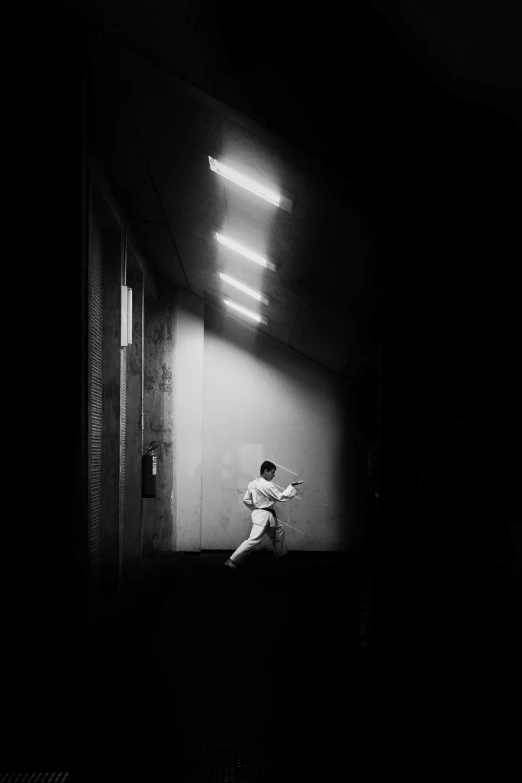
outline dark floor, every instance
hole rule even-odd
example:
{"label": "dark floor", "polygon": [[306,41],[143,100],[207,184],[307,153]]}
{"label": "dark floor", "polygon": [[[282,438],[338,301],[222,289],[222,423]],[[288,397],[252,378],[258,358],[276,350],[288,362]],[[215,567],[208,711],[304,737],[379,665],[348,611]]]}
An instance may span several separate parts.
{"label": "dark floor", "polygon": [[[335,725],[345,731],[347,722],[355,720],[371,652],[358,642],[357,604],[361,574],[359,565],[341,556],[317,553],[288,556],[286,563],[275,563],[270,554],[255,554],[242,570],[232,571],[223,567],[227,554],[202,554],[198,556],[158,557],[144,564],[150,591],[158,596],[156,616],[152,619],[145,601],[141,615],[132,601],[128,620],[119,612],[120,624],[141,626],[144,634],[134,647],[99,662],[100,699],[107,690],[121,689],[120,699],[131,700],[136,728],[144,711],[152,716],[148,739],[141,735],[141,746],[135,755],[146,765],[152,754],[159,769],[177,772],[185,781],[276,781],[289,779],[289,762],[295,767],[297,758],[308,767],[319,762],[317,750],[328,724],[332,722],[332,695],[344,714],[328,730],[339,751]],[[321,759],[323,773],[332,759]],[[107,612],[105,624],[110,627],[114,621]],[[100,633],[100,644],[106,645],[106,634]],[[125,710],[128,725],[130,704]]]}
{"label": "dark floor", "polygon": [[[456,673],[447,688],[435,665],[414,667],[417,679],[413,689],[404,687],[404,698],[389,700],[373,667],[373,583],[375,570],[367,558],[327,553],[291,553],[284,564],[275,564],[269,553],[255,553],[243,569],[235,571],[222,567],[229,553],[159,556],[146,560],[142,578],[117,598],[90,601],[92,629],[58,659],[69,662],[65,692],[44,690],[47,700],[20,716],[20,731],[31,737],[32,757],[75,771],[75,779],[92,780],[127,778],[135,774],[146,780],[296,782],[308,777],[328,781],[350,774],[371,774],[382,767],[415,778],[420,758],[432,772],[446,764],[450,748],[459,748],[459,764],[453,755],[453,770],[469,767],[468,750],[474,760],[483,748],[470,738],[469,708],[455,694],[455,681],[466,678],[466,671]],[[414,651],[406,606],[397,615],[403,624],[403,658]],[[474,690],[489,706],[488,679],[482,675]],[[488,708],[485,712],[487,721],[501,720]],[[395,683],[394,694],[401,693],[400,683]],[[468,670],[478,671],[471,661]]]}

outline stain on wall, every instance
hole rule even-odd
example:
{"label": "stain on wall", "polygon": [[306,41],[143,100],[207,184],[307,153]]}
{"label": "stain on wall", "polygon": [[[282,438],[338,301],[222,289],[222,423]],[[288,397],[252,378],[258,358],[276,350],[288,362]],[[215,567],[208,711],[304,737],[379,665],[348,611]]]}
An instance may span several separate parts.
{"label": "stain on wall", "polygon": [[156,450],[157,460],[156,499],[143,498],[143,551],[145,555],[155,551],[172,551],[175,547],[174,472],[173,468],[175,455],[173,382],[174,338],[173,322],[175,315],[175,304],[171,302],[145,299],[144,392],[144,453],[154,439],[159,443]]}

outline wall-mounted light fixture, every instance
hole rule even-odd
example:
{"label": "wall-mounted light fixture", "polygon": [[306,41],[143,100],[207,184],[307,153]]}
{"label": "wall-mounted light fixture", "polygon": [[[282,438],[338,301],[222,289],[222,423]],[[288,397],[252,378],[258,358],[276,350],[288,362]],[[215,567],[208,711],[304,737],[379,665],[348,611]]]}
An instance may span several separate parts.
{"label": "wall-mounted light fixture", "polygon": [[245,308],[228,299],[223,300],[226,305],[259,323],[268,324],[268,319],[261,315]]}
{"label": "wall-mounted light fixture", "polygon": [[276,271],[276,266],[266,258],[250,250],[237,242],[236,241],[217,232],[213,232],[217,241],[221,244],[236,252],[246,258],[272,271]]}
{"label": "wall-mounted light fixture", "polygon": [[220,161],[213,157],[209,156],[208,157],[211,170],[232,182],[272,204],[288,212],[292,212],[293,202],[291,198],[281,192],[281,189],[267,183],[263,184],[248,176],[227,163]]}
{"label": "wall-mounted light fixture", "polygon": [[263,294],[255,290],[235,279],[224,273],[220,272],[219,271],[219,275],[223,281],[229,284],[242,291],[253,298],[265,304],[265,305],[269,305],[269,299]]}
{"label": "wall-mounted light fixture", "polygon": [[121,288],[121,346],[124,347],[132,343],[132,289],[122,285]]}

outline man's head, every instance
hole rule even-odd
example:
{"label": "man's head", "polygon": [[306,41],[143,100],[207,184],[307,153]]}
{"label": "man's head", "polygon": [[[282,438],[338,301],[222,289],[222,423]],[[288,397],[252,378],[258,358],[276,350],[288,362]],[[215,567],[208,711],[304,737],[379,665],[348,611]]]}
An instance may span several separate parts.
{"label": "man's head", "polygon": [[260,473],[261,477],[268,481],[272,481],[274,477],[276,471],[276,467],[273,462],[268,461],[264,461],[261,466]]}

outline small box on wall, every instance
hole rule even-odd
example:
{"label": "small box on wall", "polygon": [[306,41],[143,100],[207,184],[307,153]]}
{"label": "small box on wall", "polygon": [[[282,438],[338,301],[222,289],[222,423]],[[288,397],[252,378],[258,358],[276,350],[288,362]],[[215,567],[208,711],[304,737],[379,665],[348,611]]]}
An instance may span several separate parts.
{"label": "small box on wall", "polygon": [[122,285],[121,302],[121,346],[123,347],[132,344],[132,289]]}

